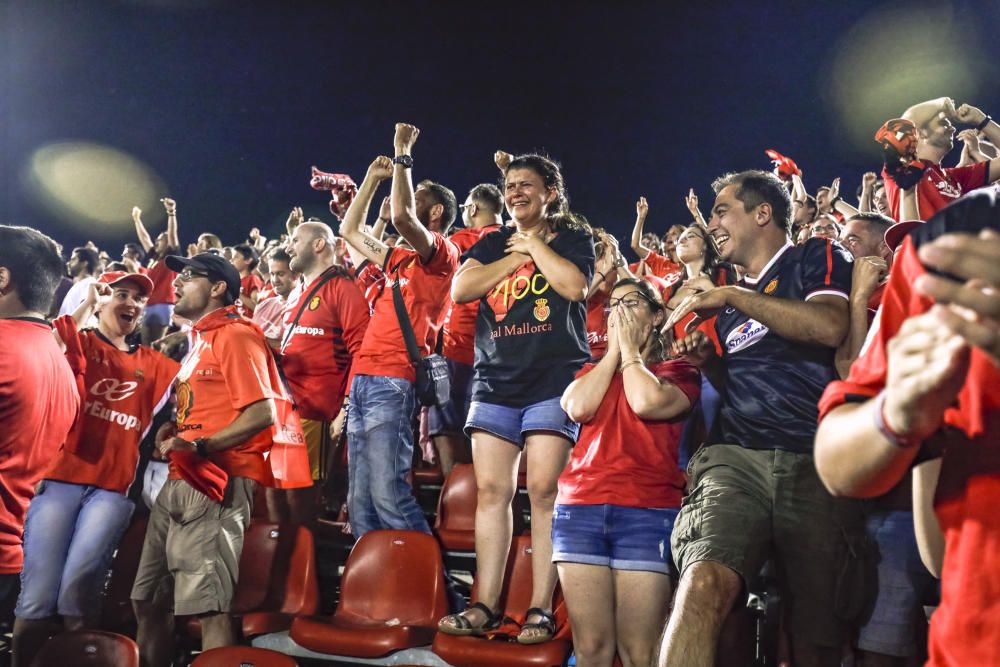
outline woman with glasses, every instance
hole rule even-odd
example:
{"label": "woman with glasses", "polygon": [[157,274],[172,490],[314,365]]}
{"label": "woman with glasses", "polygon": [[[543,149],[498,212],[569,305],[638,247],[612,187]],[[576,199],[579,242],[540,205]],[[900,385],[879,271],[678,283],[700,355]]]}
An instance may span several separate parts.
{"label": "woman with glasses", "polygon": [[560,476],[552,530],[553,554],[571,620],[578,667],[612,666],[616,650],[625,665],[650,665],[666,616],[675,572],[670,555],[670,534],[681,503],[685,481],[677,461],[683,419],[700,394],[699,370],[683,359],[666,359],[666,348],[659,332],[667,316],[657,291],[645,280],[625,279],[616,283],[611,294],[607,352],[600,362],[586,365],[562,395],[562,405],[571,418],[583,425],[569,464]]}
{"label": "woman with glasses", "polygon": [[481,635],[500,626],[499,602],[505,565],[512,537],[511,507],[522,449],[527,457],[527,484],[530,503],[533,558],[533,589],[531,603],[516,641],[526,644],[545,642],[556,632],[551,600],[557,579],[551,560],[551,520],[557,481],[580,430],[560,406],[560,396],[590,356],[586,336],[586,299],[596,263],[592,233],[568,212],[562,176],[556,162],[536,154],[512,158],[504,167],[504,202],[515,224],[485,235],[468,253],[451,286],[455,303],[480,301],[476,326],[473,395],[465,428],[471,439],[478,493],[476,515],[477,601],[464,612],[443,618],[438,628],[446,634]]}

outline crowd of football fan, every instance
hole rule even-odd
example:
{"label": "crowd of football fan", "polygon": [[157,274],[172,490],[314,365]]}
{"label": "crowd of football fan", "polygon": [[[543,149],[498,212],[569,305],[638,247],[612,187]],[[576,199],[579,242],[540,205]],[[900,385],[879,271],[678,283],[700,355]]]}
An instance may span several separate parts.
{"label": "crowd of football fan", "polygon": [[[312,188],[329,191],[337,228],[293,208],[281,238],[267,239],[256,229],[232,247],[210,231],[182,250],[177,201],[163,198],[168,229],[154,238],[133,209],[138,243],[127,243],[118,260],[91,243],[74,249],[64,266],[60,246],[36,229],[0,225],[0,487],[0,596],[14,602],[13,663],[27,667],[54,629],[95,627],[107,570],[140,496],[152,510],[132,594],[143,665],[171,664],[175,615],[198,617],[205,650],[237,642],[230,611],[244,536],[258,501],[270,520],[311,526],[337,510],[356,539],[380,529],[432,532],[411,487],[414,452],[447,475],[457,463],[473,463],[478,492],[475,515],[476,595],[468,604],[455,594],[438,632],[543,644],[557,632],[552,599],[558,586],[567,605],[577,666],[711,665],[727,661],[718,648],[726,618],[767,570],[781,590],[780,661],[793,665],[1000,665],[1000,519],[994,508],[1000,496],[1000,204],[1000,126],[979,108],[942,98],[915,105],[876,131],[884,167],[862,175],[853,197],[839,178],[810,192],[795,160],[768,149],[775,169],[726,173],[713,183],[714,198],[703,210],[693,188],[685,199],[691,219],[656,234],[646,220],[677,222],[665,200],[638,198],[629,254],[614,236],[571,209],[559,165],[544,155],[495,153],[501,184],[476,184],[461,203],[441,182],[414,180],[417,127],[396,125],[392,156],[375,157],[362,181],[312,168]],[[533,569],[531,605],[522,619],[505,619],[500,606],[520,469],[529,499]],[[955,145],[963,144],[958,166],[941,165]],[[139,454],[146,433],[155,434],[152,456]],[[346,489],[335,473],[346,457]]]}

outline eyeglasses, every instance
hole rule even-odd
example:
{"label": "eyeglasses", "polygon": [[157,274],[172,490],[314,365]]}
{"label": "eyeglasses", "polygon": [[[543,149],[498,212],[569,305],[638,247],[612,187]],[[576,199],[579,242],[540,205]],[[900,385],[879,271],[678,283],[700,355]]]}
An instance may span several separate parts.
{"label": "eyeglasses", "polygon": [[177,276],[184,282],[189,282],[197,278],[209,278],[208,274],[194,272],[190,268],[186,268],[180,272]]}
{"label": "eyeglasses", "polygon": [[[633,291],[617,299],[609,299],[608,304],[608,309],[615,309],[619,304],[629,309],[635,309],[644,301],[652,305],[656,306],[651,300],[639,291]],[[636,294],[639,298],[630,299],[628,298]]]}

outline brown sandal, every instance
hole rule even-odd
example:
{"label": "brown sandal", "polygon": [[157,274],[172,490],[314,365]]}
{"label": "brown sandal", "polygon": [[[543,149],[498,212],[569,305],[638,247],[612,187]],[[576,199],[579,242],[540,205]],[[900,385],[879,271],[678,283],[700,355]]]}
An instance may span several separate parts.
{"label": "brown sandal", "polygon": [[[539,608],[529,608],[525,614],[525,623],[521,625],[521,630],[516,639],[517,643],[524,645],[538,644],[546,642],[552,639],[555,634],[556,626],[555,618],[552,613]],[[538,629],[545,630],[546,634],[525,634],[526,630],[536,630]],[[531,616],[538,616],[541,620],[534,622],[527,622],[527,618]]]}
{"label": "brown sandal", "polygon": [[438,630],[445,634],[459,636],[482,636],[500,627],[502,620],[501,612],[495,612],[481,602],[476,602],[468,607],[465,611],[477,609],[485,613],[486,619],[482,625],[474,626],[464,612],[449,615],[441,619],[438,625]]}

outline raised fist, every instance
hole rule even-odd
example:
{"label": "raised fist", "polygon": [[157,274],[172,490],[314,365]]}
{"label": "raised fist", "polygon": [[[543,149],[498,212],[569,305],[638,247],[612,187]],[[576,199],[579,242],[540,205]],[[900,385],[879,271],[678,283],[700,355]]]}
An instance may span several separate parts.
{"label": "raised fist", "polygon": [[497,150],[494,155],[494,161],[497,167],[502,171],[506,171],[513,158],[511,154],[501,150]]}
{"label": "raised fist", "polygon": [[407,153],[411,150],[417,139],[420,133],[419,129],[412,125],[404,123],[397,123],[395,127],[394,146],[397,152],[402,152]]}
{"label": "raised fist", "polygon": [[636,203],[636,209],[637,217],[644,219],[646,218],[649,209],[647,201],[645,197],[640,197]]}
{"label": "raised fist", "polygon": [[142,211],[138,206],[134,206],[131,213],[134,222],[141,223],[141,215]]}
{"label": "raised fist", "polygon": [[986,118],[986,114],[981,110],[968,104],[962,104],[956,109],[955,116],[956,120],[962,123],[977,126]]}
{"label": "raised fist", "polygon": [[163,198],[160,200],[164,207],[168,216],[172,216],[176,214],[176,203],[174,199],[168,198]]}
{"label": "raised fist", "polygon": [[869,189],[873,187],[878,179],[878,176],[873,172],[866,172],[862,178],[862,183],[863,187]]}
{"label": "raised fist", "polygon": [[385,156],[378,156],[371,164],[367,171],[367,177],[373,178],[380,182],[392,177],[393,169],[392,160]]}

